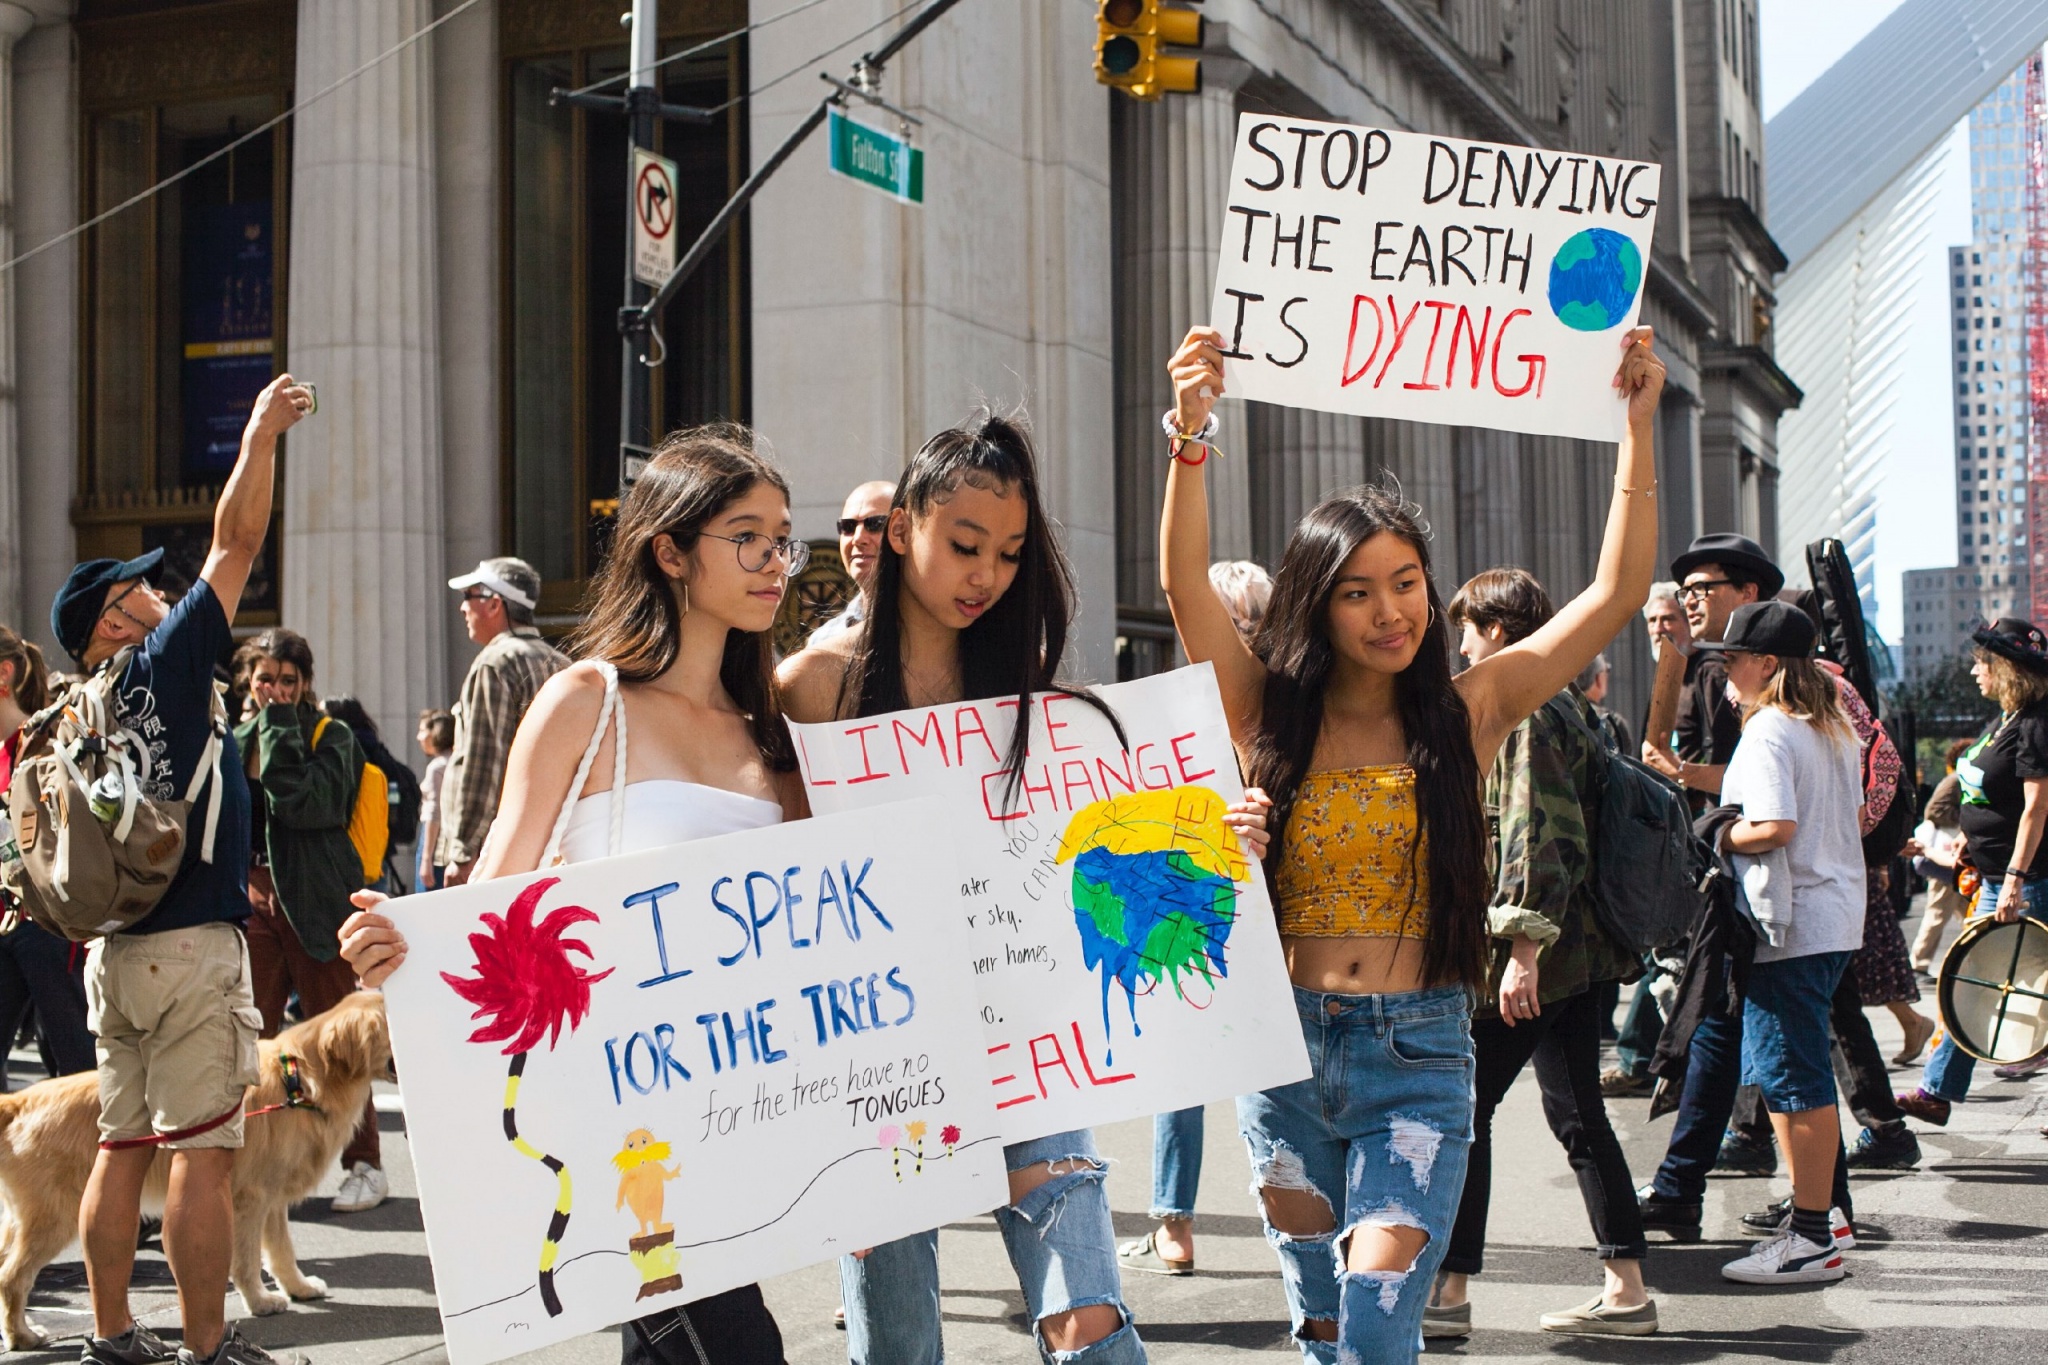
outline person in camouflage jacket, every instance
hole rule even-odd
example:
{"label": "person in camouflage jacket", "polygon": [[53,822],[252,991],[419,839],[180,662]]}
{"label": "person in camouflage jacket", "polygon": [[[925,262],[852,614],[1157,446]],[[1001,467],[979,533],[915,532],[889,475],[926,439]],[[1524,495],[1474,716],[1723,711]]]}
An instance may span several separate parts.
{"label": "person in camouflage jacket", "polygon": [[[1489,1197],[1493,1112],[1522,1069],[1533,1061],[1547,1119],[1578,1178],[1605,1271],[1603,1292],[1582,1305],[1542,1315],[1540,1325],[1548,1332],[1643,1335],[1657,1330],[1656,1306],[1646,1296],[1641,1273],[1645,1236],[1630,1173],[1600,1096],[1598,984],[1636,977],[1640,964],[1604,933],[1593,912],[1591,828],[1598,813],[1593,778],[1600,724],[1591,704],[1574,683],[1517,727],[1506,740],[1486,779],[1484,802],[1493,835],[1496,891],[1487,915],[1495,947],[1488,991],[1477,1006],[1471,1024],[1476,1058],[1474,1136],[1464,1194],[1424,1335],[1463,1335],[1471,1323],[1466,1278],[1482,1271]],[[1541,584],[1520,569],[1494,569],[1465,584],[1447,610],[1467,661],[1475,662],[1530,635],[1550,619],[1553,610]]]}

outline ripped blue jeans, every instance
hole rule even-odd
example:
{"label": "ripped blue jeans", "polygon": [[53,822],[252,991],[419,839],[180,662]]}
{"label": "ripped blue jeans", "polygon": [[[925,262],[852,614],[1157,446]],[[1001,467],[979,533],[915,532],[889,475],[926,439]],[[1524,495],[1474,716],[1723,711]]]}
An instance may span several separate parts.
{"label": "ripped blue jeans", "polygon": [[[1014,1172],[1045,1163],[1080,1159],[1087,1168],[1058,1174],[1028,1193],[1019,1204],[996,1209],[996,1217],[1033,1325],[1049,1316],[1093,1305],[1113,1305],[1124,1321],[1112,1335],[1071,1352],[1049,1350],[1033,1328],[1042,1359],[1055,1365],[1144,1365],[1146,1353],[1123,1301],[1102,1162],[1090,1131],[1078,1130],[1005,1146],[1006,1169]],[[938,1233],[935,1229],[874,1248],[864,1259],[841,1258],[842,1288],[850,1365],[941,1365],[944,1359],[939,1294]]]}
{"label": "ripped blue jeans", "polygon": [[[1474,1055],[1469,1028],[1469,995],[1460,986],[1361,997],[1296,989],[1294,993],[1313,1070],[1312,1079],[1238,1099],[1240,1127],[1250,1152],[1255,1196],[1265,1189],[1310,1191],[1326,1206],[1319,1230],[1282,1231],[1262,1200],[1267,1238],[1279,1257],[1295,1337],[1305,1359],[1318,1365],[1380,1365],[1414,1361],[1421,1349],[1421,1322],[1457,1216],[1472,1138]],[[1345,1259],[1353,1230],[1378,1225],[1421,1229],[1430,1239],[1409,1269],[1350,1272]],[[1305,1327],[1311,1320],[1337,1323],[1336,1342],[1313,1340]]]}

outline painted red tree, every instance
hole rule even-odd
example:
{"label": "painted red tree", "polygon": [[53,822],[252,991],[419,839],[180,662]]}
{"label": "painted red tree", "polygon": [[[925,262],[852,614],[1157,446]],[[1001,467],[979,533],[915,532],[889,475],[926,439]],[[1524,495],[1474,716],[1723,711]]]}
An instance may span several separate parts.
{"label": "painted red tree", "polygon": [[560,880],[546,877],[519,893],[503,917],[488,913],[481,918],[488,931],[468,936],[476,961],[473,979],[442,972],[442,977],[459,997],[476,1007],[472,1019],[485,1020],[467,1040],[473,1043],[506,1043],[502,1052],[510,1058],[503,1113],[504,1132],[515,1150],[552,1170],[558,1179],[558,1197],[542,1250],[538,1283],[543,1303],[551,1317],[563,1311],[554,1283],[554,1266],[571,1211],[571,1175],[563,1161],[533,1146],[519,1134],[515,1117],[518,1091],[528,1054],[545,1037],[551,1051],[566,1027],[572,1033],[590,1011],[590,986],[610,975],[613,968],[592,974],[571,959],[571,953],[592,958],[588,944],[564,935],[575,924],[598,921],[595,913],[581,906],[558,906],[536,925],[535,912],[544,894]]}

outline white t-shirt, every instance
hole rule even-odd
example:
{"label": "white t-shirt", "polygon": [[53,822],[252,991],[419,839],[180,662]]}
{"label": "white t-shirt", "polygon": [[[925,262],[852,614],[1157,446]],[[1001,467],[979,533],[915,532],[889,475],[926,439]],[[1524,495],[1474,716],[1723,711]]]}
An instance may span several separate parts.
{"label": "white t-shirt", "polygon": [[[1778,943],[1758,943],[1755,960],[1767,962],[1862,947],[1867,888],[1857,816],[1863,800],[1860,747],[1853,737],[1838,737],[1774,708],[1763,708],[1750,717],[1724,775],[1722,802],[1741,806],[1748,821],[1794,821],[1797,827],[1778,867],[1790,877],[1789,915],[1782,896],[1774,896],[1776,914],[1786,917]],[[1738,855],[1736,863],[1746,887],[1776,859]]]}

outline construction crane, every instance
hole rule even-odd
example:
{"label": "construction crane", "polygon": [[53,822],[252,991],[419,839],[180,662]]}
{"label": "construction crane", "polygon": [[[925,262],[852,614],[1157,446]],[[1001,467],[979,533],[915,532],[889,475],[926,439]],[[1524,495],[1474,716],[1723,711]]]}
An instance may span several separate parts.
{"label": "construction crane", "polygon": [[2028,392],[2027,465],[2027,514],[2030,620],[2048,623],[2048,146],[2048,102],[2044,102],[2043,58],[2038,50],[2028,61],[2025,88],[2026,168],[2024,190],[2025,247],[2023,259]]}

